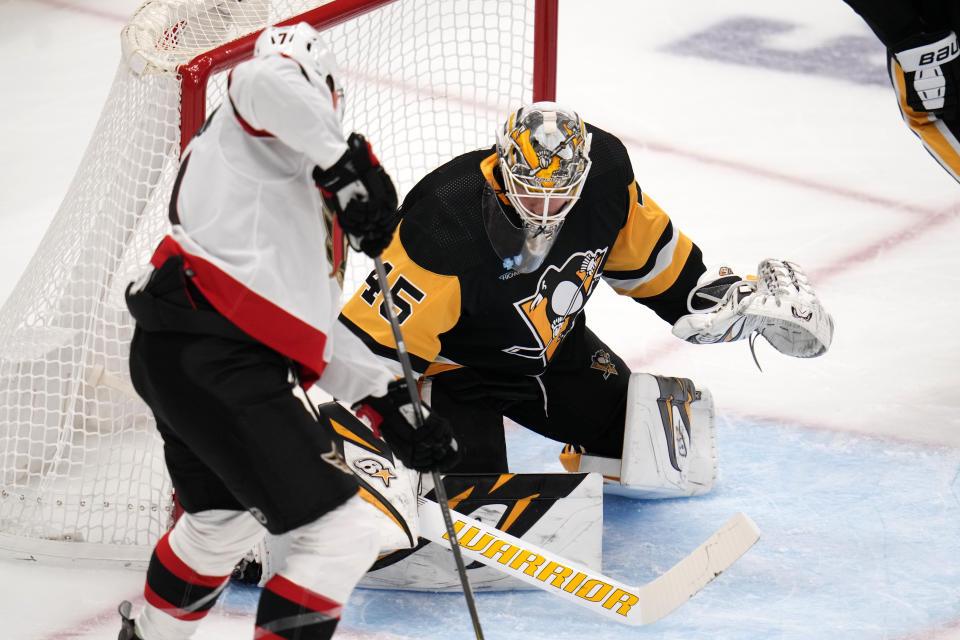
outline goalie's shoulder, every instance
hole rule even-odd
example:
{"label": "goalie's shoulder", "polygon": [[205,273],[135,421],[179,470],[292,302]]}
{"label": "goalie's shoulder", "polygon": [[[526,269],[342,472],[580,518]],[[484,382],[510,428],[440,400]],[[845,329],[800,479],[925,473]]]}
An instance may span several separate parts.
{"label": "goalie's shoulder", "polygon": [[459,275],[479,263],[482,258],[490,252],[479,211],[485,179],[480,170],[480,163],[492,153],[492,149],[481,149],[458,156],[426,175],[407,195],[400,208],[401,222],[399,230],[400,240],[407,255],[420,266],[435,273],[445,275]]}
{"label": "goalie's shoulder", "polygon": [[591,167],[588,182],[613,181],[619,184],[630,184],[634,179],[633,169],[627,149],[619,137],[587,122],[586,126],[587,132],[591,137],[590,148]]}

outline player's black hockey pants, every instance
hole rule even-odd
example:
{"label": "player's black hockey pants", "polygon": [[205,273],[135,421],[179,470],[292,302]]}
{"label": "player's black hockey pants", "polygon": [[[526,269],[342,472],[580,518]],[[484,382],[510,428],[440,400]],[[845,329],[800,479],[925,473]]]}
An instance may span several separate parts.
{"label": "player's black hockey pants", "polygon": [[133,385],[152,410],[164,442],[165,459],[182,508],[191,513],[212,509],[250,510],[271,533],[282,533],[311,522],[340,505],[359,490],[354,477],[329,462],[331,443],[327,424],[319,424],[305,405],[292,393],[296,384],[291,374],[291,363],[285,357],[249,337],[216,313],[195,289],[187,291],[177,264],[164,264],[144,290],[128,296],[128,304],[138,323],[131,345],[130,368]]}
{"label": "player's black hockey pants", "polygon": [[578,324],[566,337],[540,378],[521,376],[507,376],[497,372],[483,372],[467,368],[456,369],[431,376],[427,402],[452,423],[458,442],[464,453],[461,463],[451,471],[465,473],[504,472],[508,471],[503,424],[504,416],[531,430],[559,442],[583,445],[590,453],[618,458],[622,451],[627,391],[630,371],[624,361],[583,324]]}

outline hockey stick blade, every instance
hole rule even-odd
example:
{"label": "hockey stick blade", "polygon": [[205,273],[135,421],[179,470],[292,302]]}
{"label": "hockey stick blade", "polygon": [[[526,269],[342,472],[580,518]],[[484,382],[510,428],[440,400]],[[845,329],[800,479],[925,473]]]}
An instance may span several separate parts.
{"label": "hockey stick blade", "polygon": [[[700,546],[670,569],[649,583],[639,586],[628,585],[478,521],[451,510],[458,543],[464,556],[501,571],[529,584],[596,612],[610,620],[633,626],[641,626],[657,621],[679,607],[729,567],[755,544],[760,536],[759,528],[743,513],[736,514]],[[419,510],[422,536],[436,543],[450,544],[437,502],[419,497]]]}

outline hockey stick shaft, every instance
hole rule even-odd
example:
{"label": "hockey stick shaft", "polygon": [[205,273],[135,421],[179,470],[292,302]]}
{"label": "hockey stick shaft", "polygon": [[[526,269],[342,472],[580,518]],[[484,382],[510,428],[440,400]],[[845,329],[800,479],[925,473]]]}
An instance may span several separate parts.
{"label": "hockey stick shaft", "polygon": [[[384,300],[383,302],[395,341],[397,353],[410,396],[411,403],[414,409],[418,427],[423,425],[424,420],[422,406],[415,377],[399,324],[384,264],[380,256],[376,256],[373,260]],[[445,489],[439,472],[435,471],[431,473],[440,512],[456,565],[457,570],[477,640],[484,640],[473,593],[459,545],[455,543],[456,535]]]}
{"label": "hockey stick shaft", "polygon": [[[628,585],[561,556],[459,513],[453,512],[458,545],[470,560],[477,561],[545,591],[592,610],[610,620],[633,626],[645,625],[657,621],[680,606],[741,557],[759,538],[760,534],[755,524],[744,513],[737,514],[688,556],[651,582],[638,586]],[[420,496],[419,503],[421,535],[433,542],[444,544],[453,539],[440,525],[439,504]]]}

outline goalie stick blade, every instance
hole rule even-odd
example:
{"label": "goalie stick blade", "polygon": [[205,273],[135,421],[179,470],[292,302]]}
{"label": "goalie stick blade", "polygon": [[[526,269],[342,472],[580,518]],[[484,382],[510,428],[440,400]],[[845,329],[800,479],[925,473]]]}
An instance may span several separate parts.
{"label": "goalie stick blade", "polygon": [[[657,621],[683,604],[751,548],[761,535],[751,519],[743,514],[737,514],[692,553],[656,579],[642,586],[630,586],[577,563],[456,512],[450,511],[458,541],[463,557],[480,562],[555,595],[589,609],[610,620],[633,626],[641,626]],[[446,531],[438,504],[420,496],[419,507],[422,535],[434,542],[447,543]]]}
{"label": "goalie stick blade", "polygon": [[743,513],[738,513],[729,520],[706,541],[670,569],[652,581],[640,587],[641,594],[643,625],[655,622],[679,607],[729,567],[753,546],[760,539],[760,531],[752,520]]}

